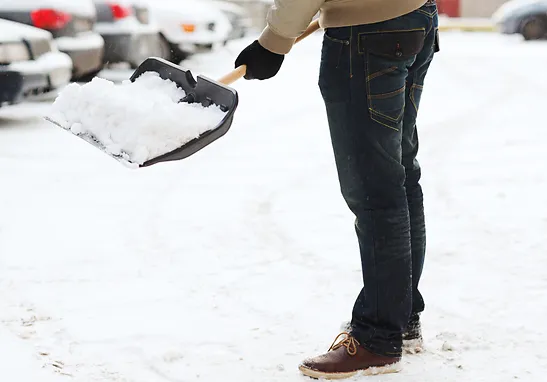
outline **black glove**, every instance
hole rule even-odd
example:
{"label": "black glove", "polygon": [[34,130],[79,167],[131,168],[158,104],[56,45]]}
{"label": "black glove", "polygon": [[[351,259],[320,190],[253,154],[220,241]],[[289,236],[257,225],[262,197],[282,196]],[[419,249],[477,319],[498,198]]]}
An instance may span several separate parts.
{"label": "black glove", "polygon": [[253,43],[248,46],[240,53],[235,62],[235,66],[236,68],[242,65],[246,65],[246,75],[243,77],[248,80],[255,79],[264,80],[275,76],[280,69],[285,56],[271,52],[260,45],[257,39]]}

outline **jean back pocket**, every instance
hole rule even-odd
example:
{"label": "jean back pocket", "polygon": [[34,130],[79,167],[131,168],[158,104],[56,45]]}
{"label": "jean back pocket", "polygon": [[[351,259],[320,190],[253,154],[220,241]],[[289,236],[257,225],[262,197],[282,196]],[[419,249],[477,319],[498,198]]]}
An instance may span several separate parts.
{"label": "jean back pocket", "polygon": [[365,55],[366,86],[369,114],[372,119],[382,125],[391,129],[399,131],[404,117],[406,94],[406,85],[408,70],[414,62],[417,55],[423,50],[425,39],[425,29],[421,29],[368,32],[359,34],[359,53]]}

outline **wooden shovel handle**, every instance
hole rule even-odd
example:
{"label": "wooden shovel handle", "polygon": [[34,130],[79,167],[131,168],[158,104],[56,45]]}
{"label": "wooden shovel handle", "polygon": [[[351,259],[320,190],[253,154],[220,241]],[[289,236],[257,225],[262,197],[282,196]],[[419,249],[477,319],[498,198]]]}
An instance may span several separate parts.
{"label": "wooden shovel handle", "polygon": [[[245,76],[246,72],[246,65],[242,65],[237,68],[231,72],[219,79],[218,82],[219,82],[225,85],[229,85],[233,83],[239,79]],[[318,19],[311,23],[305,31],[296,39],[295,44],[312,34],[320,28]]]}

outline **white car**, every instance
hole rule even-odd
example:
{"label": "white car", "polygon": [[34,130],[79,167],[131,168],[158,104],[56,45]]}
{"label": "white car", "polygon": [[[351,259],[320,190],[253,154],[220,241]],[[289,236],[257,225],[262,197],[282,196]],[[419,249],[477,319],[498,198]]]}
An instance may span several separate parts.
{"label": "white car", "polygon": [[92,30],[96,20],[96,10],[92,0],[0,0],[0,19],[5,19],[26,24],[49,31],[54,37],[59,50],[68,54],[73,62],[73,80],[83,80],[93,76],[103,68],[104,41],[102,37]]}
{"label": "white car", "polygon": [[170,46],[171,54],[170,60],[177,63],[193,53],[211,50],[214,46],[227,44],[232,28],[230,21],[222,11],[207,1],[195,0],[139,0],[146,1],[149,8],[150,21],[159,27],[161,35]]}
{"label": "white car", "polygon": [[57,50],[51,33],[46,31],[19,23],[0,19],[0,106],[19,103],[34,95],[39,95],[54,91],[67,85],[70,81],[72,74],[72,61],[68,55]]}

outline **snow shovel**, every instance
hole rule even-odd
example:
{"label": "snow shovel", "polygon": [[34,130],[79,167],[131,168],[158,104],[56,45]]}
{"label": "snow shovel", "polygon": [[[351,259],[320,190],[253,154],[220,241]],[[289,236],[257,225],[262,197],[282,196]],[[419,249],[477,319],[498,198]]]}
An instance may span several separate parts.
{"label": "snow shovel", "polygon": [[[225,112],[224,117],[216,127],[205,132],[176,149],[141,163],[132,163],[127,159],[127,155],[114,155],[108,152],[98,139],[88,134],[79,134],[78,136],[120,162],[124,162],[139,167],[147,167],[161,162],[181,160],[190,156],[207,146],[227,133],[231,126],[238,103],[238,93],[230,85],[245,75],[246,71],[244,64],[216,81],[200,75],[195,79],[190,71],[184,70],[179,66],[160,58],[151,57],[142,62],[129,79],[133,83],[141,74],[148,72],[155,72],[163,79],[172,81],[185,92],[186,96],[178,102],[199,103],[205,107],[215,105]],[[319,29],[319,22],[315,19],[295,42],[300,41]],[[46,116],[47,120],[61,127],[62,124]]]}

